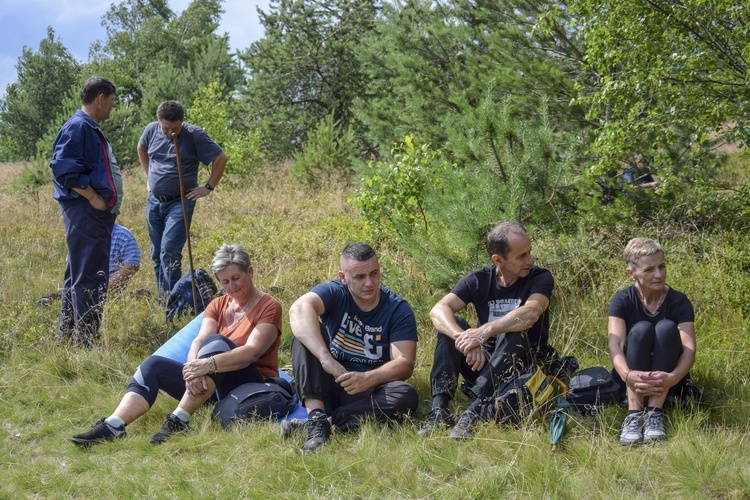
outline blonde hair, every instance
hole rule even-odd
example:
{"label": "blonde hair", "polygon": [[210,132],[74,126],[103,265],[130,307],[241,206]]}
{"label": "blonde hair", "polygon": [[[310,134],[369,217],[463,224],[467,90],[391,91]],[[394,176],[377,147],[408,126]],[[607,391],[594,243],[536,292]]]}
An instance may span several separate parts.
{"label": "blonde hair", "polygon": [[652,255],[659,253],[664,254],[663,248],[659,243],[652,239],[643,237],[638,237],[630,240],[624,248],[623,255],[626,261],[628,268],[631,269],[636,265],[639,258]]}

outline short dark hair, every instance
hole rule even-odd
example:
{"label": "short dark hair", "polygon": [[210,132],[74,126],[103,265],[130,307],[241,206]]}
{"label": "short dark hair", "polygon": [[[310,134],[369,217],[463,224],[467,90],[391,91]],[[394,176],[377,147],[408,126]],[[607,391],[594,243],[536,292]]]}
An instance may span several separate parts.
{"label": "short dark hair", "polygon": [[185,114],[183,106],[177,101],[169,100],[171,101],[165,101],[160,104],[157,109],[157,116],[158,120],[163,120],[172,122],[177,121],[183,121]]}
{"label": "short dark hair", "polygon": [[495,254],[499,255],[503,258],[506,258],[509,250],[510,250],[509,237],[511,234],[524,235],[528,235],[523,225],[514,221],[509,221],[496,224],[488,234],[487,239],[487,250],[490,257]]}
{"label": "short dark hair", "polygon": [[369,260],[374,257],[377,257],[377,254],[371,246],[362,242],[354,242],[347,245],[343,250],[341,254],[341,259],[350,259],[362,262]]}
{"label": "short dark hair", "polygon": [[114,84],[106,78],[99,76],[90,76],[85,82],[80,92],[80,96],[82,104],[90,104],[101,94],[107,96],[115,94],[116,88]]}

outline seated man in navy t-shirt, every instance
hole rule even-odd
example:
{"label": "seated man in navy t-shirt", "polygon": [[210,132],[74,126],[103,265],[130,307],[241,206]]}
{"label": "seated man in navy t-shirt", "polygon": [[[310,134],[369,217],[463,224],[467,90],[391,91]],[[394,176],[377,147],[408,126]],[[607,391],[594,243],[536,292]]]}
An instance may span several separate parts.
{"label": "seated man in navy t-shirt", "polygon": [[330,437],[332,425],[342,430],[352,429],[363,419],[372,416],[382,421],[398,418],[414,410],[419,402],[416,389],[404,381],[411,376],[415,364],[417,333],[415,317],[409,303],[380,284],[380,266],[378,256],[370,246],[364,243],[351,243],[341,253],[339,279],[315,287],[296,301],[290,309],[290,325],[293,333],[292,356],[297,393],[308,413],[308,421],[291,420],[284,423],[281,431],[286,437],[296,428],[307,426],[307,439],[302,450],[312,451],[325,443]]}
{"label": "seated man in navy t-shirt", "polygon": [[[480,417],[482,405],[487,405],[497,386],[519,372],[545,359],[551,350],[548,344],[549,321],[547,312],[554,285],[553,277],[548,270],[537,267],[531,253],[531,241],[523,226],[516,222],[504,222],[495,226],[487,236],[487,248],[492,264],[470,273],[461,279],[452,290],[437,303],[430,312],[431,319],[438,333],[433,365],[430,377],[432,408],[419,434],[425,435],[456,422],[448,406],[457,388],[459,373],[463,376],[467,393],[473,394],[477,399],[462,413],[450,435],[451,438],[472,438],[471,428]],[[462,318],[454,315],[472,303],[479,319],[477,328],[473,328]]]}

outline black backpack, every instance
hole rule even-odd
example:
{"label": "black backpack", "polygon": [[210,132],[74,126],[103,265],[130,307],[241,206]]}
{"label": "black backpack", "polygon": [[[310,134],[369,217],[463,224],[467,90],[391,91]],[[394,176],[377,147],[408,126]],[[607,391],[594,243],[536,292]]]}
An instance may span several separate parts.
{"label": "black backpack", "polygon": [[179,316],[188,312],[195,316],[204,311],[209,302],[214,298],[217,293],[217,288],[210,274],[204,270],[199,268],[195,273],[196,286],[199,294],[197,302],[198,306],[198,310],[194,311],[193,295],[191,277],[189,268],[187,273],[179,279],[171,291],[166,304],[166,320],[170,322]]}
{"label": "black backpack", "polygon": [[568,393],[566,399],[574,408],[584,414],[597,415],[603,404],[618,403],[626,396],[622,389],[607,369],[601,366],[597,366],[578,371],[571,377]]}
{"label": "black backpack", "polygon": [[556,396],[567,388],[562,380],[554,375],[548,375],[542,366],[536,366],[504,382],[497,387],[494,394],[480,403],[480,417],[486,420],[493,420],[500,424],[509,423],[517,425],[530,418],[537,412],[544,413],[551,408]]}
{"label": "black backpack", "polygon": [[213,408],[212,418],[216,421],[225,429],[236,422],[244,420],[260,420],[275,419],[285,416],[294,409],[297,402],[297,397],[289,381],[281,377],[272,377],[260,382],[243,384],[233,390]]}

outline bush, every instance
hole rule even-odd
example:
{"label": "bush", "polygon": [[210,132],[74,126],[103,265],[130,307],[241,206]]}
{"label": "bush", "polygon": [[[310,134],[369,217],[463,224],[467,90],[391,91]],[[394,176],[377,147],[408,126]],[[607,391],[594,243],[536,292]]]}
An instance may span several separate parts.
{"label": "bush", "polygon": [[335,179],[347,181],[353,173],[353,165],[357,160],[357,147],[353,131],[349,128],[342,128],[339,121],[334,120],[332,113],[321,120],[315,129],[308,132],[302,151],[293,154],[292,159],[291,173],[294,178],[310,187],[316,188]]}

